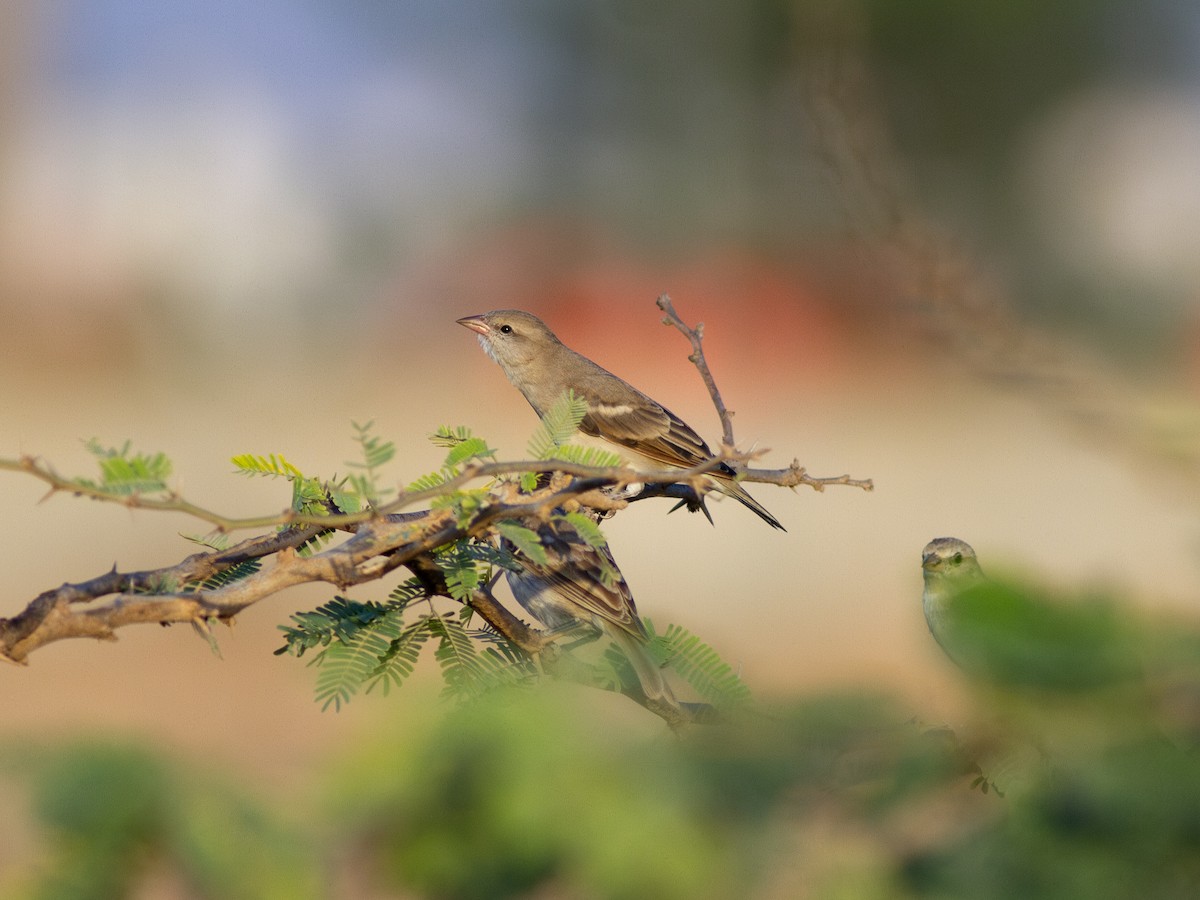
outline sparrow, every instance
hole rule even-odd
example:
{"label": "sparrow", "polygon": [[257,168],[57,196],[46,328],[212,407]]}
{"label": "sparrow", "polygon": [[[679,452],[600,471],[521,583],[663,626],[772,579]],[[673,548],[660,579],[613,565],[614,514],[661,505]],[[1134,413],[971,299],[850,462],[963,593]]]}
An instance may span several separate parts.
{"label": "sparrow", "polygon": [[566,518],[555,517],[544,521],[530,518],[520,523],[537,533],[547,558],[545,563],[532,559],[505,538],[501,545],[515,556],[519,568],[505,570],[507,580],[516,601],[551,632],[568,632],[582,628],[612,640],[632,666],[646,698],[671,707],[679,705],[664,677],[661,667],[649,654],[646,647],[649,636],[638,614],[631,591],[606,544],[598,547],[585,541]]}
{"label": "sparrow", "polygon": [[949,658],[969,675],[999,686],[1071,692],[1093,690],[1128,681],[1137,667],[1133,650],[1131,628],[1113,605],[1098,597],[1058,598],[1035,586],[986,578],[972,546],[956,537],[940,537],[927,544],[922,553],[924,615],[931,634]]}
{"label": "sparrow", "polygon": [[984,582],[985,578],[972,546],[957,538],[943,537],[930,541],[922,552],[922,565],[924,585],[923,596],[923,609],[925,620],[931,634],[945,653],[954,661],[954,653],[951,648],[950,633],[953,629],[951,611],[956,599],[965,591]]}
{"label": "sparrow", "polygon": [[[520,310],[497,310],[456,320],[477,334],[483,350],[501,367],[509,381],[519,390],[541,418],[568,389],[586,401],[589,409],[580,424],[580,431],[589,436],[602,438],[633,455],[667,467],[690,468],[715,456],[707,444],[694,430],[671,411],[616,376],[565,345],[538,317]],[[741,502],[774,528],[785,530],[780,522],[758,502],[736,481],[737,472],[724,462],[707,476],[712,488]]]}

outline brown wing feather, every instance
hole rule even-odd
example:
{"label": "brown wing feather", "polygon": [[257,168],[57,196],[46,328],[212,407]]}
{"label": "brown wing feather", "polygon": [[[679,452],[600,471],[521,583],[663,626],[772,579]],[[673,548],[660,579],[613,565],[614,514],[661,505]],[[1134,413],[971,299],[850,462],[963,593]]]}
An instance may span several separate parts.
{"label": "brown wing feather", "polygon": [[548,556],[548,564],[543,566],[523,556],[522,561],[529,571],[547,582],[566,599],[580,608],[581,619],[591,615],[597,616],[642,639],[648,637],[638,615],[631,592],[607,547],[596,548],[587,544],[566,521],[557,519],[550,522],[526,522],[527,527],[535,527]]}

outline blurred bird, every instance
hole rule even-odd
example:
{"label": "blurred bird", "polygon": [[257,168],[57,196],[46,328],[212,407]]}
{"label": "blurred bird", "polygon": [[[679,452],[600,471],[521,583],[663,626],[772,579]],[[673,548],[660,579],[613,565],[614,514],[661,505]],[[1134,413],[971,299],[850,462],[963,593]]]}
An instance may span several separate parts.
{"label": "blurred bird", "polygon": [[[685,468],[698,465],[714,455],[702,438],[676,415],[613,374],[563,344],[539,318],[520,310],[500,310],[456,320],[476,333],[483,350],[498,363],[512,384],[518,388],[541,418],[568,389],[588,403],[588,411],[579,426],[585,435],[603,438],[630,453],[662,466]],[[785,531],[779,521],[747,493],[736,480],[736,471],[724,463],[708,475],[712,488],[746,505],[772,527]]]}
{"label": "blurred bird", "polygon": [[646,647],[649,637],[638,615],[631,592],[607,546],[596,547],[586,542],[567,519],[556,517],[546,521],[531,518],[520,523],[536,532],[547,559],[543,564],[522,552],[506,538],[502,545],[515,555],[521,566],[520,570],[505,570],[508,583],[518,603],[552,632],[568,632],[581,627],[594,635],[610,637],[632,666],[647,699],[678,708],[679,704],[665,680],[660,665],[650,657]]}
{"label": "blurred bird", "polygon": [[922,551],[922,564],[924,584],[923,599],[923,611],[930,633],[950,658],[958,663],[948,640],[948,632],[952,630],[951,610],[956,598],[965,591],[984,582],[984,575],[972,547],[958,538],[944,537],[932,540]]}
{"label": "blurred bird", "polygon": [[985,576],[972,547],[956,537],[941,537],[930,542],[922,552],[924,614],[929,630],[949,658],[969,674],[1006,687],[1029,687],[1066,692],[1095,689],[1127,680],[1137,670],[1132,632],[1110,603],[1091,598],[1069,603],[1027,586],[991,580]]}

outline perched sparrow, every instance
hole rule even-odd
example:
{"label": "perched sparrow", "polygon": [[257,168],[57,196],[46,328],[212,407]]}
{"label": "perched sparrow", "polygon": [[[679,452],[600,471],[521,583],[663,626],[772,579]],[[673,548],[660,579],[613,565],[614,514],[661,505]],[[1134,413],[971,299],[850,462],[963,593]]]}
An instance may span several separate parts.
{"label": "perched sparrow", "polygon": [[[477,333],[483,350],[500,365],[510,381],[519,389],[540,417],[545,415],[568,388],[588,403],[588,410],[579,427],[584,434],[605,439],[629,452],[663,466],[685,468],[697,465],[715,455],[696,432],[669,410],[598,365],[562,344],[549,328],[538,318],[520,310],[500,310],[456,320]],[[783,526],[735,480],[736,471],[724,463],[708,476],[714,489],[740,501],[773,527],[783,530]]]}
{"label": "perched sparrow", "polygon": [[566,519],[556,518],[549,521],[527,520],[521,523],[537,533],[549,560],[544,564],[527,557],[508,541],[504,542],[506,549],[515,554],[523,568],[505,571],[509,586],[520,605],[551,631],[567,631],[581,627],[611,638],[629,661],[647,698],[672,706],[679,706],[658,665],[645,649],[648,635],[637,613],[631,592],[607,547],[596,548],[584,541]]}

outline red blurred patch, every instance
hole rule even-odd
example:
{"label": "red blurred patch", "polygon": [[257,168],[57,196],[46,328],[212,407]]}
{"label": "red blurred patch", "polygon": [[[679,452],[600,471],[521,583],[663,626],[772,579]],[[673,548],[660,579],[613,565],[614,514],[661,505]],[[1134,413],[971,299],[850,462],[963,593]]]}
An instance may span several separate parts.
{"label": "red blurred patch", "polygon": [[438,315],[451,314],[451,318],[509,307],[525,309],[543,318],[565,343],[651,391],[653,378],[642,380],[643,374],[660,372],[669,358],[686,367],[690,348],[682,335],[659,324],[662,317],[654,302],[661,293],[668,292],[680,316],[690,325],[704,322],[704,350],[720,386],[743,391],[830,376],[843,367],[852,353],[851,323],[838,318],[838,304],[825,297],[802,266],[784,264],[764,253],[738,246],[708,246],[690,257],[656,260],[619,244],[606,234],[580,223],[543,218],[525,221],[487,235],[472,247],[456,246],[453,259],[429,260],[419,273],[409,273],[402,292],[414,303],[422,296],[443,298]]}

